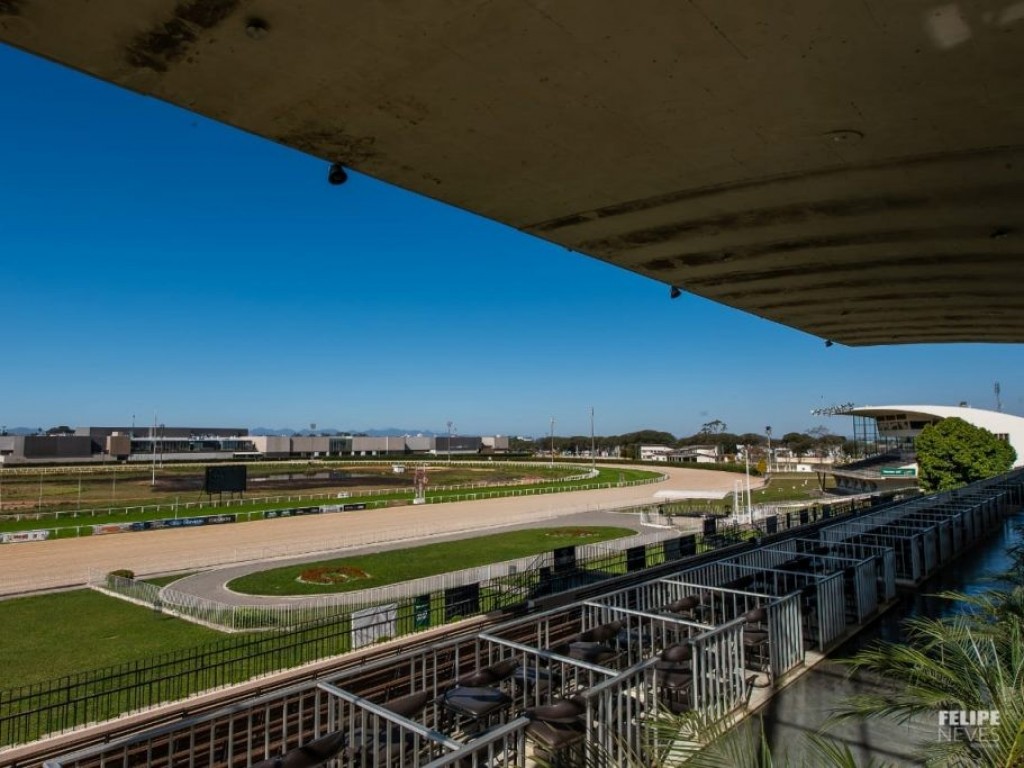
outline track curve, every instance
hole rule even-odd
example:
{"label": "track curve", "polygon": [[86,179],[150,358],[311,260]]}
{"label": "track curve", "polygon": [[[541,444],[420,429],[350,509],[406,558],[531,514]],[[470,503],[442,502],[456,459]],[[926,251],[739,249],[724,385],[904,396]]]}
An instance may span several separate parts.
{"label": "track curve", "polygon": [[653,495],[658,490],[731,492],[736,477],[734,473],[666,466],[658,469],[666,475],[662,482],[630,487],[356,511],[335,514],[255,521],[233,525],[149,531],[118,535],[63,539],[4,546],[0,567],[0,595],[31,591],[43,587],[41,574],[52,574],[57,582],[46,586],[73,586],[87,583],[91,574],[127,567],[139,575],[197,570],[225,564],[266,560],[309,552],[324,552],[351,546],[366,546],[431,534],[470,533],[509,524],[547,520],[557,516],[607,510],[625,506],[657,503]]}

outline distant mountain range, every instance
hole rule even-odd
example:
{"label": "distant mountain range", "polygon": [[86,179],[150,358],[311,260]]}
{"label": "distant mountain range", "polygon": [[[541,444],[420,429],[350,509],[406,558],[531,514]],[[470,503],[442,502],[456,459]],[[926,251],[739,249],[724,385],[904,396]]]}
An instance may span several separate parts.
{"label": "distant mountain range", "polygon": [[282,429],[277,429],[262,427],[254,427],[249,430],[250,435],[285,436],[292,436],[334,434],[350,435],[355,434],[374,437],[414,435],[435,436],[439,434],[428,430],[390,428],[355,430],[345,430],[333,428],[319,428],[315,430],[303,429],[298,430],[286,428]]}

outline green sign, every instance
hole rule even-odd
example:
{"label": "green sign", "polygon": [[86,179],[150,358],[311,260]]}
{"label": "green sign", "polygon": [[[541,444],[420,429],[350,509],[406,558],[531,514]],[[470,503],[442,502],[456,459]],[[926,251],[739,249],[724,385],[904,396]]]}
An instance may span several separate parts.
{"label": "green sign", "polygon": [[431,597],[429,594],[417,596],[414,601],[414,628],[419,629],[430,627],[430,619]]}
{"label": "green sign", "polygon": [[879,473],[883,476],[910,476],[912,477],[916,475],[916,470],[913,468],[882,468]]}

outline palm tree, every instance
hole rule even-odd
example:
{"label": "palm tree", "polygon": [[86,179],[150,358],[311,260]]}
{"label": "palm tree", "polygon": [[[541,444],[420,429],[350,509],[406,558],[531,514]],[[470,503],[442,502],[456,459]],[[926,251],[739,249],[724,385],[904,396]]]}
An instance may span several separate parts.
{"label": "palm tree", "polygon": [[[946,618],[918,618],[907,621],[907,643],[881,643],[863,651],[848,662],[851,669],[865,671],[887,682],[887,691],[851,697],[838,712],[838,718],[889,718],[902,723],[917,717],[932,718],[936,725],[936,741],[922,745],[921,755],[927,765],[981,768],[1006,768],[1024,766],[1024,587],[974,596],[947,592],[940,596],[956,601],[958,612]],[[998,711],[1000,722],[985,733],[985,741],[958,739],[948,741],[938,740],[938,715],[941,710],[968,711]]]}
{"label": "palm tree", "polygon": [[[1024,537],[1008,548],[1011,566],[994,579],[1003,584],[978,596],[948,591],[938,595],[952,602],[955,612],[945,618],[918,618],[907,621],[908,637],[905,644],[882,643],[865,650],[848,662],[852,670],[864,670],[889,682],[892,693],[864,695],[848,700],[837,718],[891,718],[901,723],[917,716],[937,718],[939,710],[998,711],[999,725],[987,730],[984,741],[973,740],[936,741],[923,746],[922,756],[928,765],[1014,768],[1024,767]],[[1024,533],[1024,527],[1017,525],[1017,535]]]}

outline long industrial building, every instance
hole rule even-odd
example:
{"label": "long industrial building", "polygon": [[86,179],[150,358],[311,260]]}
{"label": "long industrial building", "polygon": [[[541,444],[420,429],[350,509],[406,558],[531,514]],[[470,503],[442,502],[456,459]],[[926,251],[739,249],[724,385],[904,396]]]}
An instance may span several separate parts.
{"label": "long industrial building", "polygon": [[507,452],[510,443],[507,436],[430,435],[370,436],[349,435],[293,436],[250,435],[246,428],[159,427],[79,427],[72,433],[48,435],[0,435],[0,465],[107,462],[145,462],[157,457],[162,461],[205,461],[271,458],[277,459],[382,456],[496,454]]}

